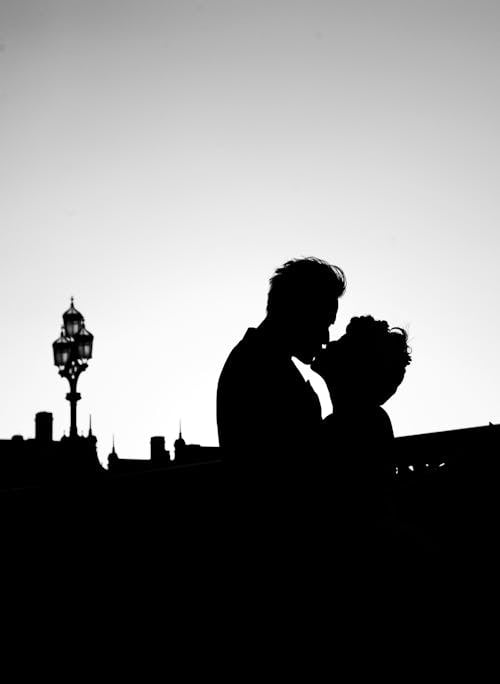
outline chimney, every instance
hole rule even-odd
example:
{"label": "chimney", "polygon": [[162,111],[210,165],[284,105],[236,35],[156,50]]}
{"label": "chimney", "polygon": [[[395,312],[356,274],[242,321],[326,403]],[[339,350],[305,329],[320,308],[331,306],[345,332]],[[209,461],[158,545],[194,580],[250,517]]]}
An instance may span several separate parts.
{"label": "chimney", "polygon": [[38,412],[35,417],[35,437],[36,441],[47,443],[52,442],[53,436],[53,417],[51,412]]}
{"label": "chimney", "polygon": [[163,459],[165,456],[165,438],[162,436],[153,436],[150,440],[150,447],[151,461],[157,461]]}

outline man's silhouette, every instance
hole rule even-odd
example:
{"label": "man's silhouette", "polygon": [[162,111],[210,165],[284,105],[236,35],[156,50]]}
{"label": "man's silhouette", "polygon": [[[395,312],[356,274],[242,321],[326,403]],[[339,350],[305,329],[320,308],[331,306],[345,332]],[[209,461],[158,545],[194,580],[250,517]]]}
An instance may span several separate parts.
{"label": "man's silhouette", "polygon": [[345,290],[346,282],[342,269],[312,257],[289,261],[277,269],[270,281],[266,317],[257,328],[250,328],[229,355],[220,376],[217,395],[217,417],[220,446],[229,462],[235,464],[248,463],[248,458],[257,467],[262,466],[267,472],[284,461],[289,464],[310,461],[319,441],[322,423],[320,401],[309,383],[305,381],[292,360],[293,356],[309,365],[329,339],[329,327],[336,319],[339,298]]}

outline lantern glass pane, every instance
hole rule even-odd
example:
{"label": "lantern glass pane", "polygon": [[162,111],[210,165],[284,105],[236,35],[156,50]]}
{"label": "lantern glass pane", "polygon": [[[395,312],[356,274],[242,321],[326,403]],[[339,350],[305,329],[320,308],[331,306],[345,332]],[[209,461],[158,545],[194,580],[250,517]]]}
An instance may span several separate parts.
{"label": "lantern glass pane", "polygon": [[73,337],[78,334],[79,330],[80,330],[81,324],[78,320],[67,320],[65,324],[65,327],[66,333],[69,337]]}
{"label": "lantern glass pane", "polygon": [[88,359],[91,358],[91,343],[87,340],[80,342],[78,345],[78,351],[80,358],[84,359]]}
{"label": "lantern glass pane", "polygon": [[54,355],[55,365],[62,366],[66,365],[68,361],[70,356],[70,352],[67,345],[57,345],[54,349]]}

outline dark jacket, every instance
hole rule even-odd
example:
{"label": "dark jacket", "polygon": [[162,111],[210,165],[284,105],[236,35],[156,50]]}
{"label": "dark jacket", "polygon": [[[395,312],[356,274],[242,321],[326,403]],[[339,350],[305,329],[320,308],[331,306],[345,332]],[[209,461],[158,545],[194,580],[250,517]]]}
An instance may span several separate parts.
{"label": "dark jacket", "polygon": [[266,465],[270,463],[269,459],[299,462],[302,458],[306,463],[316,448],[322,426],[321,407],[317,396],[309,383],[305,381],[290,357],[275,345],[261,329],[250,328],[229,355],[219,379],[217,395],[217,418],[220,447],[233,458],[249,457],[255,460],[266,459]]}

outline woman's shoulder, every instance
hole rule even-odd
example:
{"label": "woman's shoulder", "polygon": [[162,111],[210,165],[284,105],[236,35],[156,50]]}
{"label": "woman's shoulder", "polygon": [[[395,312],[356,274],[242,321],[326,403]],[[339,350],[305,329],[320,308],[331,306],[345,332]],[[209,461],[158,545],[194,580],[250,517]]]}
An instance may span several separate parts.
{"label": "woman's shoulder", "polygon": [[331,430],[340,429],[344,432],[360,431],[359,436],[364,435],[368,437],[374,434],[391,439],[394,437],[392,425],[390,418],[386,411],[381,406],[374,406],[370,407],[360,407],[355,411],[345,411],[335,410],[324,419],[324,423],[327,428]]}
{"label": "woman's shoulder", "polygon": [[370,417],[373,426],[384,436],[388,438],[393,438],[394,436],[391,419],[386,411],[380,406],[376,406],[371,412]]}

